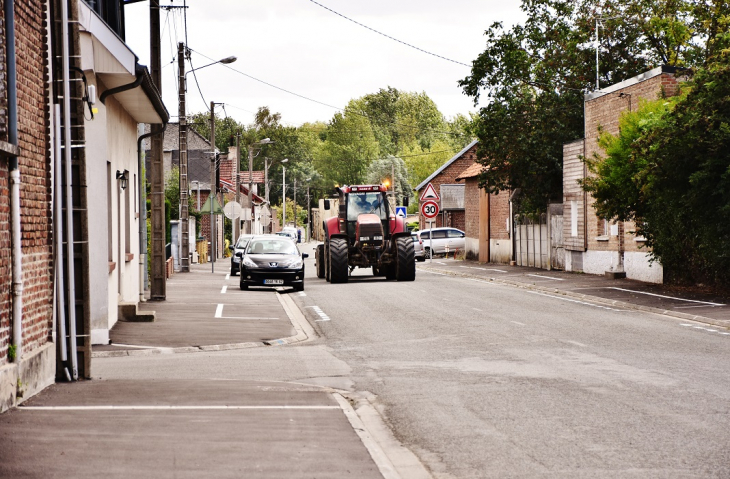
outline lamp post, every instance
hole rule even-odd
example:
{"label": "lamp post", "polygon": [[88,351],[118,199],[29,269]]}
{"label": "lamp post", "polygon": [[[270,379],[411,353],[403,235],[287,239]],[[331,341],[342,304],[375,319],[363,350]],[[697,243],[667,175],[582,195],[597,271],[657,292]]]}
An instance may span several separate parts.
{"label": "lamp post", "polygon": [[[254,216],[253,193],[252,194],[253,182],[252,174],[253,170],[253,145],[249,145],[248,148],[249,170],[249,178],[248,199],[248,203],[250,207],[250,216],[248,224],[248,233],[253,235]],[[275,142],[267,138],[265,138],[256,143],[261,145],[270,144]]]}
{"label": "lamp post", "polygon": [[[268,176],[268,171],[271,166],[276,162],[272,161],[270,164],[268,158],[265,158],[265,198],[266,202],[270,207],[269,192],[269,188],[270,188]],[[288,162],[288,158],[281,159],[282,164]],[[272,232],[269,224],[268,234]]]}
{"label": "lamp post", "polygon": [[230,56],[222,59],[185,72],[185,57],[189,55],[189,50],[186,49],[184,43],[180,42],[178,45],[178,61],[179,75],[178,79],[179,83],[178,87],[179,95],[179,180],[180,202],[180,223],[183,230],[181,250],[181,272],[189,272],[189,246],[190,242],[189,233],[188,185],[188,166],[186,100],[186,78],[187,74],[214,64],[228,64],[236,61],[236,56]]}
{"label": "lamp post", "polygon": [[282,208],[283,206],[282,213],[282,228],[285,226],[286,222],[286,194],[285,196],[286,191],[285,174],[286,169],[282,164]]}

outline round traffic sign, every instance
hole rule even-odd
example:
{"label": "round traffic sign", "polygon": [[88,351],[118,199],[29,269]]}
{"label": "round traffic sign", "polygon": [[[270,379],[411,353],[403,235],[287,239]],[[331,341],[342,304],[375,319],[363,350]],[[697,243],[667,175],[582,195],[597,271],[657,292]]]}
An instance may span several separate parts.
{"label": "round traffic sign", "polygon": [[242,207],[239,203],[234,201],[230,201],[223,208],[225,216],[230,219],[235,219],[241,216]]}
{"label": "round traffic sign", "polygon": [[425,218],[430,219],[434,218],[438,215],[439,211],[439,205],[434,201],[428,201],[424,202],[421,206],[421,210],[420,208],[422,214]]}

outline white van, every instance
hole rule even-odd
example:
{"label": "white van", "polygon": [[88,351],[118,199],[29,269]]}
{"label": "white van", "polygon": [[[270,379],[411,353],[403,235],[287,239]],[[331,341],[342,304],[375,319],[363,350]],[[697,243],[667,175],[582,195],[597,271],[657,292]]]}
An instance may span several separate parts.
{"label": "white van", "polygon": [[[465,232],[454,228],[443,227],[429,230],[421,230],[419,233],[424,249],[426,257],[430,257],[431,253],[436,254],[444,254],[447,250],[452,253],[455,250],[463,250],[465,247]],[[429,239],[429,234],[431,234],[433,244],[433,248]]]}

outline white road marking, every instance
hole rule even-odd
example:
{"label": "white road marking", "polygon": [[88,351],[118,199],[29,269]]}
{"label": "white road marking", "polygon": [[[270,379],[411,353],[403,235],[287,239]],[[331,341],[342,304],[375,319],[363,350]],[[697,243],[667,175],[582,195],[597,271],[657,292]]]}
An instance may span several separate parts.
{"label": "white road marking", "polygon": [[523,323],[515,321],[511,321],[512,323],[522,326],[527,326]]}
{"label": "white road marking", "polygon": [[472,267],[460,265],[459,267],[463,268],[467,268],[467,269]]}
{"label": "white road marking", "polygon": [[676,306],[672,309],[683,309],[702,308],[713,308],[717,306],[705,305],[692,305],[690,306]]}
{"label": "white road marking", "polygon": [[446,263],[442,262],[436,262],[437,264],[446,265]]}
{"label": "white road marking", "polygon": [[535,274],[527,274],[527,276],[529,276],[541,278],[551,279],[554,280],[563,281],[566,279],[553,277],[543,275]]}
{"label": "white road marking", "polygon": [[225,304],[218,304],[216,310],[215,314],[215,318],[221,318],[224,305]]}
{"label": "white road marking", "polygon": [[686,299],[682,298],[668,296],[652,293],[633,290],[615,287],[609,287],[606,289],[611,289],[629,292],[633,293],[642,294],[681,301],[696,303],[711,305],[716,306],[725,306],[725,304]]}
{"label": "white road marking", "polygon": [[478,268],[476,269],[481,269],[487,271],[492,271],[502,273],[507,273],[507,271],[502,270],[494,268]]}
{"label": "white road marking", "polygon": [[726,332],[721,332],[718,334],[725,335],[730,335],[730,333]]}
{"label": "white road marking", "polygon": [[227,290],[228,285],[226,285],[222,287],[221,294],[225,294]]}
{"label": "white road marking", "polygon": [[446,276],[446,274],[442,273],[432,272],[434,271],[420,270],[423,272],[431,274],[438,275]]}
{"label": "white road marking", "polygon": [[339,406],[326,405],[296,406],[279,405],[277,406],[250,406],[222,405],[205,406],[201,405],[101,405],[97,406],[20,406],[23,410],[30,411],[89,411],[112,410],[311,410],[334,409],[340,409]]}
{"label": "white road marking", "polygon": [[478,308],[471,308],[474,310],[479,312],[483,312],[483,310]]}
{"label": "white road marking", "polygon": [[227,275],[226,273],[225,279],[228,280],[230,279],[230,273],[228,273]]}
{"label": "white road marking", "polygon": [[317,320],[315,320],[315,322],[319,322],[330,321],[331,319],[322,311],[320,307],[316,306],[309,306],[307,307],[313,309],[316,314],[321,318]]}
{"label": "white road marking", "polygon": [[307,296],[305,292],[299,292],[299,296],[302,297]]}
{"label": "white road marking", "polygon": [[695,325],[691,324],[680,324],[680,326],[687,327],[691,327]]}
{"label": "white road marking", "polygon": [[625,312],[628,310],[623,310],[600,305],[588,302],[573,299],[546,294],[534,291],[526,291],[527,293],[539,295],[549,297],[555,299],[566,301],[575,303],[612,311],[621,312]]}

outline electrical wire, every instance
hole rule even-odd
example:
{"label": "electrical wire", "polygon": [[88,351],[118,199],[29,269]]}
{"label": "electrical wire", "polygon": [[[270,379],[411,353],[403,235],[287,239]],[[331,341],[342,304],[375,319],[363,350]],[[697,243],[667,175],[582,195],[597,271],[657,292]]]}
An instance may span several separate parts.
{"label": "electrical wire", "polygon": [[310,0],[310,2],[328,11],[362,27],[387,38],[394,41],[419,51],[438,58],[444,60],[467,67],[471,67],[471,65],[448,58],[428,51],[403,41],[363,24],[323,5],[314,0]]}

